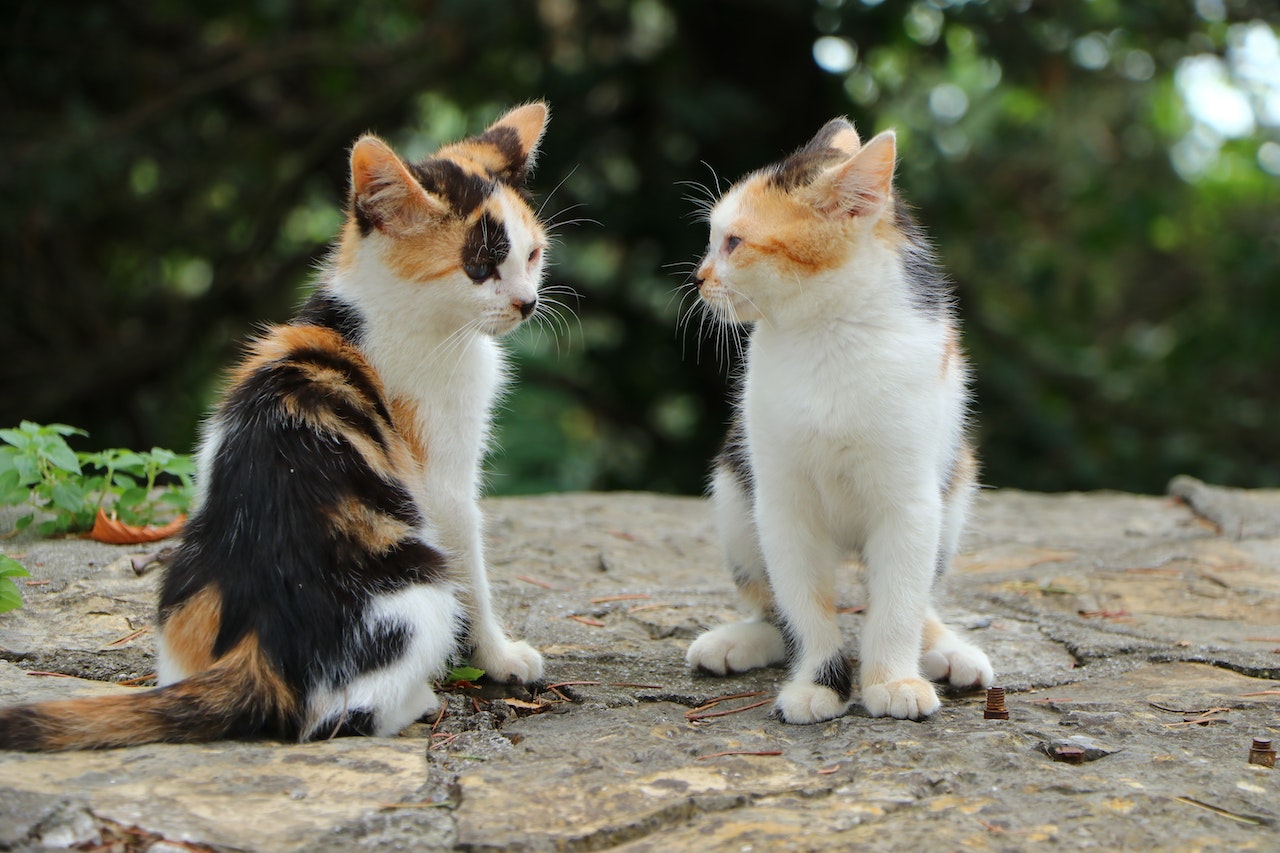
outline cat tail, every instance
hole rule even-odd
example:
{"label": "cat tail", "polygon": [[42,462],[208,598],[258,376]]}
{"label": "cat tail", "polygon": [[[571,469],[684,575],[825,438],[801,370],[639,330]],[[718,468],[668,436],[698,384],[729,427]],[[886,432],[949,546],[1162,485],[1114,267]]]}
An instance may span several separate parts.
{"label": "cat tail", "polygon": [[156,742],[201,742],[254,733],[287,716],[278,696],[272,695],[274,685],[264,682],[260,675],[242,667],[218,666],[167,686],[135,694],[52,701],[0,708],[0,750],[36,752],[112,748]]}

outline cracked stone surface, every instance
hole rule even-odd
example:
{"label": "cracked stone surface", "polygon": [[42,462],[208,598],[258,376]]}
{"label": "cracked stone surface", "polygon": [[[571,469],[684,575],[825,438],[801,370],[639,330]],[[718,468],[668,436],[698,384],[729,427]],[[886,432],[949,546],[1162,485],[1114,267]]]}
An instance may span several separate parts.
{"label": "cracked stone surface", "polygon": [[[549,686],[538,689],[461,686],[448,695],[448,713],[388,739],[353,738],[303,745],[265,741],[153,746],[80,754],[0,754],[0,851],[117,843],[120,850],[348,851],[353,850],[768,850],[1025,849],[1052,844],[1105,849],[1275,849],[1280,822],[1280,771],[1246,763],[1252,737],[1280,738],[1280,492],[1221,489],[1178,477],[1166,498],[1107,493],[1047,495],[995,490],[982,495],[970,535],[940,601],[942,614],[986,649],[1008,694],[1009,721],[984,720],[982,693],[945,692],[942,711],[923,723],[868,718],[857,705],[841,720],[789,727],[770,717],[769,703],[786,676],[780,668],[720,679],[688,673],[682,658],[690,638],[736,615],[705,501],[645,494],[576,494],[488,501],[491,576],[511,630],[545,652]],[[136,548],[14,537],[0,546],[31,569],[22,610],[0,615],[0,703],[144,690],[112,683],[145,677],[153,671],[155,572],[135,573]],[[853,565],[838,590],[850,653],[856,650],[864,595]],[[1080,746],[1083,764],[1054,761],[1053,747]]]}

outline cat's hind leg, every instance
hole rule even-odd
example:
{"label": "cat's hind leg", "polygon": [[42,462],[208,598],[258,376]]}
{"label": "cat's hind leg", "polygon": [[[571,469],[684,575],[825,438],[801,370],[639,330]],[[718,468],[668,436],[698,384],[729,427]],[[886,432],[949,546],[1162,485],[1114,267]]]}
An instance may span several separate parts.
{"label": "cat's hind leg", "polygon": [[438,711],[442,703],[432,688],[431,679],[443,675],[450,660],[456,656],[463,619],[462,607],[451,584],[414,584],[395,592],[376,596],[369,604],[362,627],[347,639],[347,662],[334,676],[358,667],[362,671],[314,689],[308,699],[308,721],[300,735],[303,741],[343,734],[361,734],[387,738],[423,716]]}
{"label": "cat's hind leg", "polygon": [[782,633],[772,621],[773,599],[752,516],[751,498],[742,476],[725,464],[717,468],[713,483],[713,504],[716,524],[727,562],[738,589],[740,600],[748,615],[747,619],[713,628],[703,633],[690,645],[686,658],[692,668],[714,675],[727,675],[784,662],[787,656],[787,648]]}
{"label": "cat's hind leg", "polygon": [[965,688],[990,686],[994,680],[993,669],[987,655],[975,645],[963,639],[939,619],[933,608],[929,608],[926,615],[920,664],[924,675],[932,681],[947,682],[956,687]]}

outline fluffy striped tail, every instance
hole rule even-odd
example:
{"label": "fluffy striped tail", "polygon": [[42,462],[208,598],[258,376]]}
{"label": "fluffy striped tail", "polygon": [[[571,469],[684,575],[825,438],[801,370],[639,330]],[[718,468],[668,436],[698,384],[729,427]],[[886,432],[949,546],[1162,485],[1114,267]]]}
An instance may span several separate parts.
{"label": "fluffy striped tail", "polygon": [[165,687],[130,695],[54,701],[0,708],[0,749],[33,752],[110,748],[156,742],[198,742],[254,733],[279,720],[281,710],[245,670],[219,666]]}

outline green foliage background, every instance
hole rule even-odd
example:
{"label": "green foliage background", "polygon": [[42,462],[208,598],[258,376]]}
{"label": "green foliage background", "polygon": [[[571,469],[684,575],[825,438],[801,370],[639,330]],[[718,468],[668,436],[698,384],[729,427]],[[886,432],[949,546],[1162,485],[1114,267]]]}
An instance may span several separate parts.
{"label": "green foliage background", "polygon": [[[549,212],[599,222],[562,226],[550,282],[577,290],[576,317],[555,338],[531,329],[513,339],[521,379],[501,416],[492,492],[634,488],[697,493],[726,421],[729,362],[695,326],[677,330],[679,273],[663,266],[696,259],[706,240],[680,182],[733,179],[798,147],[830,116],[847,113],[865,133],[892,126],[900,132],[900,184],[930,230],[957,285],[975,376],[986,483],[1050,490],[1109,487],[1158,492],[1175,472],[1236,485],[1280,485],[1280,179],[1261,168],[1260,147],[1280,138],[1275,125],[1224,142],[1215,160],[1189,177],[1173,168],[1180,143],[1205,138],[1180,99],[1174,74],[1185,57],[1224,53],[1249,22],[1278,23],[1274,3],[1228,0],[1048,3],[1025,0],[974,2],[575,0],[380,0],[169,0],[88,4],[58,0],[15,0],[4,15],[0,116],[0,424],[59,421],[86,427],[98,445],[189,449],[238,341],[259,323],[288,317],[341,218],[347,147],[361,131],[376,130],[412,157],[475,129],[515,102],[546,97],[555,111],[533,186]],[[835,35],[857,51],[829,72],[815,62],[815,40]]]}

